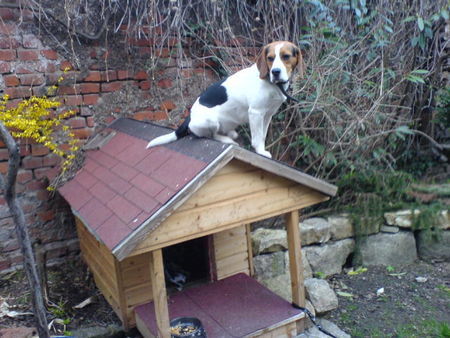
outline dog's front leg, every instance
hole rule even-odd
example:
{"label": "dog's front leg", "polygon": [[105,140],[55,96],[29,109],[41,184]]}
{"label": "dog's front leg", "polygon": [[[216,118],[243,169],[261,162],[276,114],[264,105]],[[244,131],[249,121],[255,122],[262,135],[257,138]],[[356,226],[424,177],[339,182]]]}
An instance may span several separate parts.
{"label": "dog's front leg", "polygon": [[252,142],[252,146],[258,154],[271,158],[271,153],[265,150],[265,138],[264,117],[264,113],[258,110],[250,109],[249,112],[249,122]]}

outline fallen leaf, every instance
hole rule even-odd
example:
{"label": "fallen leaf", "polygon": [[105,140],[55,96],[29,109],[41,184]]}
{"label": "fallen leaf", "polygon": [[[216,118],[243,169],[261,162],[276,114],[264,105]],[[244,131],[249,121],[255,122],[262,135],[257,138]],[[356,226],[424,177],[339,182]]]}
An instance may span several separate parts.
{"label": "fallen leaf", "polygon": [[341,291],[337,291],[336,294],[342,297],[351,298],[355,297],[354,296],[353,294],[346,292]]}

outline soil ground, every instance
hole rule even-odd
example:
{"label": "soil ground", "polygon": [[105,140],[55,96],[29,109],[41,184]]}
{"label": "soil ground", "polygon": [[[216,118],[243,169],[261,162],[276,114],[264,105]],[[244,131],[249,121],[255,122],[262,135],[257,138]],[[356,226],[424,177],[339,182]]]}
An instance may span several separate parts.
{"label": "soil ground", "polygon": [[[370,267],[367,271],[357,275],[340,274],[332,277],[330,283],[336,291],[340,292],[338,309],[326,316],[345,331],[355,337],[450,337],[450,263],[441,263],[429,264],[422,261],[415,264],[402,267]],[[85,265],[79,261],[72,261],[61,266],[47,269],[50,306],[49,305],[49,322],[58,317],[60,323],[55,323],[53,333],[68,333],[81,327],[120,325],[118,318],[98,291]],[[10,310],[21,312],[30,312],[29,304],[30,294],[24,272],[16,272],[2,277],[0,281],[0,302],[6,301],[10,306]],[[0,319],[0,328],[33,326],[33,317],[29,315],[12,318],[4,316]],[[89,297],[95,297],[94,302],[80,309],[72,308]],[[126,334],[119,334],[114,337],[139,337],[138,333],[133,331]],[[424,277],[427,281],[420,283],[416,281],[416,277]],[[385,292],[377,296],[377,291],[383,287]]]}
{"label": "soil ground", "polygon": [[[420,261],[415,264],[401,267],[369,267],[367,271],[356,275],[340,274],[332,277],[330,283],[338,294],[339,308],[328,315],[329,319],[353,337],[450,337],[450,263],[443,262],[431,264]],[[380,288],[384,288],[384,292],[381,292]]]}

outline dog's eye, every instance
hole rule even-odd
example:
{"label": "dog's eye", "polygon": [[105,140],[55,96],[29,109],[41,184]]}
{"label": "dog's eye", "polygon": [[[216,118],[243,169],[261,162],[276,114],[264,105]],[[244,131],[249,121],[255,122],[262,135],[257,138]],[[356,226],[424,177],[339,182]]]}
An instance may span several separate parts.
{"label": "dog's eye", "polygon": [[286,61],[290,59],[291,55],[287,54],[283,54],[285,55],[282,55],[282,59]]}
{"label": "dog's eye", "polygon": [[271,56],[267,57],[267,58],[269,62],[273,62],[275,58]]}

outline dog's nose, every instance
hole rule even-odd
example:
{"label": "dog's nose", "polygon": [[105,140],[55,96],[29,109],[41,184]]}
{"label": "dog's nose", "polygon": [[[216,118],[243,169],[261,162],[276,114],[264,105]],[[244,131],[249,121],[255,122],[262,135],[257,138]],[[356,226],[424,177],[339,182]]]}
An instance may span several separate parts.
{"label": "dog's nose", "polygon": [[278,77],[281,73],[281,69],[279,68],[274,68],[271,70],[271,74],[272,73],[274,77]]}

